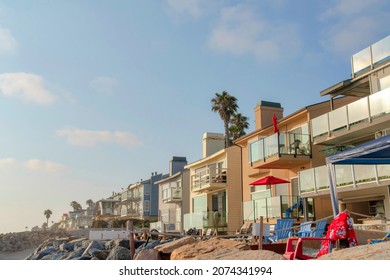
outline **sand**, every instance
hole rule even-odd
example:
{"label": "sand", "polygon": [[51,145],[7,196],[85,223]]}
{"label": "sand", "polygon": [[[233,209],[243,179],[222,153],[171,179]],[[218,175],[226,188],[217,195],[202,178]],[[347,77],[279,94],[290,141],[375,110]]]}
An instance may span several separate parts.
{"label": "sand", "polygon": [[33,252],[34,252],[35,248],[32,248],[21,251],[19,251],[8,253],[0,253],[0,260],[23,260],[27,257]]}

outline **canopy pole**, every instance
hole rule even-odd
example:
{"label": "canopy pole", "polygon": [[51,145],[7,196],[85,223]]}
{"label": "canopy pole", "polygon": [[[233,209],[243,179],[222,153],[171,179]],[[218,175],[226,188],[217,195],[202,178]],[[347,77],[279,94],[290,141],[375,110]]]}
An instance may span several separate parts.
{"label": "canopy pole", "polygon": [[330,188],[330,193],[331,201],[333,212],[334,217],[336,217],[339,213],[338,197],[337,192],[336,180],[335,171],[335,167],[333,164],[329,163],[327,163],[328,168],[328,172]]}

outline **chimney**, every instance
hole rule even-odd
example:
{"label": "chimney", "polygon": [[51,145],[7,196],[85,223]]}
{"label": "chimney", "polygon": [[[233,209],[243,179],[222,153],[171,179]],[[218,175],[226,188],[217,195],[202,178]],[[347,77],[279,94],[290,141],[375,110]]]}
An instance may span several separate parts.
{"label": "chimney", "polygon": [[208,157],[209,156],[225,148],[225,139],[224,134],[207,132],[203,134],[202,145],[202,158]]}
{"label": "chimney", "polygon": [[187,163],[186,157],[183,157],[173,156],[172,160],[170,161],[169,168],[169,176],[171,176],[176,173],[184,170],[184,166],[188,164]]}
{"label": "chimney", "polygon": [[282,119],[283,117],[283,108],[282,108],[280,103],[271,102],[267,101],[259,101],[256,106],[254,110],[255,118],[255,128],[256,130],[265,128],[273,124],[272,122],[272,118],[274,114],[275,114],[278,120]]}

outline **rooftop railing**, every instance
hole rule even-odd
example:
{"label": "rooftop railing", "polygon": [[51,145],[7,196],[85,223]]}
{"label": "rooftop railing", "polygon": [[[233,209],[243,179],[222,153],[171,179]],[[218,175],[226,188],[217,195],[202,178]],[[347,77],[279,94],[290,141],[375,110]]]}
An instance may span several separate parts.
{"label": "rooftop railing", "polygon": [[354,77],[359,74],[368,70],[375,68],[376,65],[390,58],[390,36],[385,38],[353,55],[351,59],[352,69],[352,76]]}

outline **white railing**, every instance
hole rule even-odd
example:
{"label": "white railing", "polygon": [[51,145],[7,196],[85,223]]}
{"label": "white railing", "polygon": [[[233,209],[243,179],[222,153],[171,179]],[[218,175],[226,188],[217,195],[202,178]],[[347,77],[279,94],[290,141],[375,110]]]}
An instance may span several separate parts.
{"label": "white railing", "polygon": [[368,122],[373,119],[390,113],[390,87],[381,91],[356,101],[325,114],[311,120],[312,135],[314,139],[324,135],[331,135],[333,132],[344,129],[348,130],[355,125],[364,122]]}
{"label": "white railing", "polygon": [[375,65],[384,61],[390,57],[390,36],[385,38],[366,48],[353,55],[351,59],[352,61],[352,75],[354,76],[362,71],[371,69],[375,67]]}
{"label": "white railing", "polygon": [[[336,175],[336,184],[338,188],[376,182],[379,183],[386,180],[390,180],[390,165],[385,164],[383,165],[335,165]],[[301,194],[305,193],[316,192],[323,190],[329,189],[329,179],[327,166],[322,166],[306,170],[299,172],[299,189]]]}

